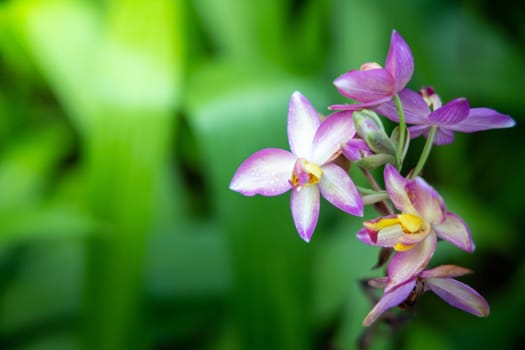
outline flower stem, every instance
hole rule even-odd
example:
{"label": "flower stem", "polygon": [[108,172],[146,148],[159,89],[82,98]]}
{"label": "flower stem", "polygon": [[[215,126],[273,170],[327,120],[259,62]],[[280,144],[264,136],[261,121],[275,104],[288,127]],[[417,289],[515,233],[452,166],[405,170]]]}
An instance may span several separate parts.
{"label": "flower stem", "polygon": [[[369,170],[362,167],[360,167],[360,169],[367,179],[371,185],[374,190],[378,192],[384,192],[379,185]],[[393,211],[386,200],[386,199],[375,204],[376,210],[377,210],[383,215],[388,215],[393,213]]]}
{"label": "flower stem", "polygon": [[397,112],[399,119],[399,140],[397,145],[396,154],[397,167],[400,171],[402,164],[402,155],[404,148],[407,130],[403,108],[402,103],[400,99],[398,94],[394,95],[394,100],[396,107]]}
{"label": "flower stem", "polygon": [[423,168],[427,160],[430,153],[437,130],[437,126],[432,126],[430,129],[427,139],[419,159],[413,172],[411,176],[411,178],[413,178],[419,175],[419,174]]}

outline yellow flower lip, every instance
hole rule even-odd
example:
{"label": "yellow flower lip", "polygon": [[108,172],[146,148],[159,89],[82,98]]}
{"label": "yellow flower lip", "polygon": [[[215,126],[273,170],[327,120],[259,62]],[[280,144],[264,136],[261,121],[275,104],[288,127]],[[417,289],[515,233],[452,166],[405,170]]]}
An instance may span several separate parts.
{"label": "yellow flower lip", "polygon": [[420,217],[415,215],[409,214],[397,214],[397,218],[402,227],[404,233],[422,233],[427,230],[429,225]]}
{"label": "yellow flower lip", "polygon": [[425,236],[430,232],[431,228],[430,224],[429,224],[420,217],[412,214],[403,213],[392,216],[383,218],[375,222],[365,222],[364,226],[372,231],[377,232],[389,227],[396,226],[396,224],[403,233],[399,239],[398,242],[393,245],[394,251],[403,252],[411,249],[418,243],[415,240],[413,244],[407,243],[407,235],[416,235]]}
{"label": "yellow flower lip", "polygon": [[299,190],[304,187],[306,187],[317,184],[320,180],[322,176],[323,172],[321,168],[316,164],[305,159],[301,158],[297,160],[292,173],[290,181],[293,187]]}

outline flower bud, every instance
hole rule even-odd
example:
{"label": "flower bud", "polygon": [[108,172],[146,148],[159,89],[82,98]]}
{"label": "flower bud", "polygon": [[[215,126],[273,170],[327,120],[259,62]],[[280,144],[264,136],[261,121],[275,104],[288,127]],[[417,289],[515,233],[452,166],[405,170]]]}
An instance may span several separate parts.
{"label": "flower bud", "polygon": [[364,157],[354,162],[355,165],[366,169],[372,169],[384,165],[388,163],[394,163],[395,161],[395,157],[391,155],[387,154],[376,154],[370,156]]}
{"label": "flower bud", "polygon": [[356,130],[358,134],[367,144],[371,150],[378,154],[395,155],[395,149],[390,139],[387,135],[380,119],[375,112],[368,110],[361,110],[353,113],[353,118]]}

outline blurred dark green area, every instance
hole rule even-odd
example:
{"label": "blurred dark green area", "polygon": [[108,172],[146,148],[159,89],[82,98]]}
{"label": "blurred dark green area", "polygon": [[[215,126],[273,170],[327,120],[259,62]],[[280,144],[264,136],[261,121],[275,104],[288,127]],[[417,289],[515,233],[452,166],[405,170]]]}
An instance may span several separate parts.
{"label": "blurred dark green area", "polygon": [[[491,306],[491,317],[482,319],[460,312],[429,293],[417,302],[413,320],[393,333],[384,324],[372,332],[370,349],[412,349],[519,348],[525,345],[520,323],[525,305],[525,261],[523,257],[523,176],[525,172],[524,121],[525,9],[510,1],[422,1],[192,0],[97,0],[8,0],[0,2],[0,349],[354,349],[363,330],[361,322],[372,305],[360,288],[358,280],[382,274],[372,270],[378,251],[357,241],[355,234],[362,222],[322,203],[320,222],[310,245],[299,239],[290,217],[288,196],[246,198],[227,189],[237,165],[254,152],[264,147],[287,147],[285,126],[288,100],[293,91],[301,90],[323,114],[329,104],[345,102],[331,83],[338,75],[367,61],[384,62],[392,29],[397,29],[414,51],[416,70],[410,88],[432,85],[445,101],[463,95],[473,106],[494,108],[517,119],[516,128],[458,136],[452,145],[434,148],[424,176],[446,198],[448,209],[461,215],[470,225],[478,249],[472,256],[441,242],[432,264],[455,263],[477,271],[463,280],[485,295]],[[416,163],[422,140],[413,141],[406,168]]]}

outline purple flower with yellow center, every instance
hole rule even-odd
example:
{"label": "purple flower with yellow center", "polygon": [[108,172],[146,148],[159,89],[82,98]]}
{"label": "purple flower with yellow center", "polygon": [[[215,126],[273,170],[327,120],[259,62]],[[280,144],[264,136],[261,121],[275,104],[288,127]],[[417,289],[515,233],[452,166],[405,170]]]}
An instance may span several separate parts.
{"label": "purple flower with yellow center", "polygon": [[289,105],[287,129],[291,152],[285,150],[272,148],[264,149],[255,153],[242,163],[236,172],[229,188],[248,196],[259,194],[265,196],[275,196],[291,190],[291,212],[296,229],[303,240],[309,243],[318,220],[320,201],[320,194],[336,207],[350,214],[358,216],[363,216],[363,203],[356,187],[346,171],[332,162],[341,154],[341,145],[346,144],[356,133],[350,113],[346,112],[335,113],[321,122],[316,111],[307,99],[298,92],[293,92]]}
{"label": "purple flower with yellow center", "polygon": [[402,37],[394,30],[391,35],[390,45],[385,64],[385,69],[376,63],[366,63],[361,66],[359,70],[352,70],[340,76],[334,81],[334,85],[342,95],[358,102],[357,104],[347,104],[333,105],[328,108],[335,110],[360,110],[365,108],[371,109],[391,100],[399,92],[404,88],[412,76],[414,69],[414,62],[412,54],[409,47]]}
{"label": "purple flower with yellow center", "polygon": [[[504,128],[515,126],[515,122],[510,116],[504,115],[492,109],[486,108],[470,108],[469,102],[464,98],[458,98],[451,101],[444,105],[442,105],[440,97],[436,94],[432,88],[425,88],[420,90],[419,94],[409,89],[405,89],[399,93],[404,112],[405,120],[406,124],[413,124],[409,129],[410,137],[413,138],[424,135],[427,139],[432,128],[436,129],[433,143],[437,145],[443,145],[452,143],[454,139],[454,131],[468,133],[491,129]],[[375,111],[394,121],[399,122],[398,113],[394,102],[388,102],[375,109]]]}
{"label": "purple flower with yellow center", "polygon": [[[450,305],[479,317],[485,317],[489,315],[490,309],[486,300],[476,291],[469,286],[454,279],[454,277],[459,277],[473,272],[471,270],[461,267],[453,265],[443,265],[432,269],[423,271],[405,282],[386,292],[365,318],[363,322],[363,326],[368,326],[375,322],[379,316],[387,310],[393,307],[404,304],[410,305],[414,303],[418,296],[427,291],[432,291]],[[372,287],[383,288],[389,284],[389,277],[368,281]]]}
{"label": "purple flower with yellow center", "polygon": [[468,252],[473,252],[475,247],[468,227],[460,217],[446,210],[444,202],[440,195],[420,177],[409,179],[404,178],[391,164],[386,164],[384,171],[385,186],[388,195],[394,205],[401,213],[386,216],[364,222],[364,228],[357,233],[358,238],[366,244],[384,247],[392,247],[396,252],[388,265],[389,285],[385,288],[388,290],[416,275],[426,267],[435,250],[438,238],[446,240]]}

